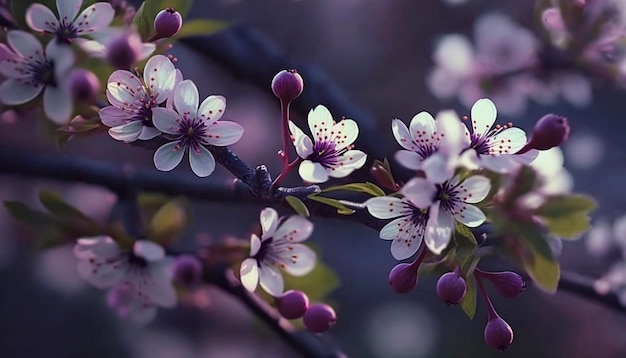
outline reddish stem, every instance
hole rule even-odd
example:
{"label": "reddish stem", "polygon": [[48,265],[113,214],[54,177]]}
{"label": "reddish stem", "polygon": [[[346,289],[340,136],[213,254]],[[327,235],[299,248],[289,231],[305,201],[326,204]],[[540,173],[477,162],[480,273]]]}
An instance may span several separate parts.
{"label": "reddish stem", "polygon": [[281,172],[275,179],[272,184],[271,188],[274,189],[280,185],[286,176],[293,168],[299,164],[302,160],[299,156],[294,161],[284,166],[282,171]]}
{"label": "reddish stem", "polygon": [[289,112],[290,102],[284,103],[281,99],[281,118],[282,124],[283,144],[283,148],[281,158],[283,160],[283,164],[286,168],[289,164],[289,159],[290,145],[291,139],[289,127]]}
{"label": "reddish stem", "polygon": [[482,296],[486,306],[488,314],[488,320],[491,320],[499,317],[487,293],[481,280],[481,275],[479,274],[480,275],[475,275],[475,279],[479,288],[479,290]]}

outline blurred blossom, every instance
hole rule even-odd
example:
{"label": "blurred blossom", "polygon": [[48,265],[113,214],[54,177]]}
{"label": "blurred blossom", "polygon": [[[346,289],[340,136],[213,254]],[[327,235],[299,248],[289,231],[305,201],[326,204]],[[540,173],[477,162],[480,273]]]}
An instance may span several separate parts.
{"label": "blurred blossom", "polygon": [[98,219],[103,219],[107,218],[113,205],[116,203],[116,195],[107,190],[99,187],[79,185],[78,184],[72,186],[63,192],[63,198],[69,203],[91,218]]}
{"label": "blurred blossom", "polygon": [[407,358],[432,357],[434,348],[438,345],[439,338],[437,323],[429,312],[414,302],[409,303],[396,303],[379,306],[366,318],[368,342],[375,357],[388,358]]}
{"label": "blurred blossom", "polygon": [[589,169],[597,165],[601,161],[605,154],[606,149],[605,144],[598,136],[586,133],[578,133],[578,134],[570,136],[564,148],[567,155],[568,161],[572,166],[581,169]]}
{"label": "blurred blossom", "polygon": [[74,294],[80,292],[85,286],[85,281],[81,279],[76,269],[76,261],[70,246],[61,246],[48,249],[37,256],[36,271],[38,277],[43,284],[67,294]]}
{"label": "blurred blossom", "polygon": [[612,228],[608,221],[604,219],[595,220],[594,224],[587,234],[585,242],[588,251],[592,256],[602,257],[608,255],[610,251],[614,246],[614,243],[612,239]]}

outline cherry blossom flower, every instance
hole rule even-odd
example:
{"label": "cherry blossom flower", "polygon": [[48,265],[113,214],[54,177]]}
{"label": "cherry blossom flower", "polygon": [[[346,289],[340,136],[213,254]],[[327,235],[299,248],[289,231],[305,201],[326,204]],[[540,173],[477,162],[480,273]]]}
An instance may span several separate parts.
{"label": "cherry blossom flower", "polygon": [[112,105],[102,108],[99,113],[102,123],[110,127],[109,135],[115,139],[126,142],[131,142],[137,140],[148,140],[158,136],[161,132],[153,125],[153,109],[168,99],[173,92],[176,79],[175,67],[169,59],[162,55],[155,55],[147,61],[143,74],[143,80],[126,70],[115,70],[108,79],[106,94],[109,101]]}
{"label": "cherry blossom flower", "polygon": [[62,84],[67,71],[71,68],[74,62],[74,57],[70,48],[58,45],[55,41],[51,41],[46,45],[45,52],[37,38],[29,33],[19,30],[7,31],[7,42],[10,47],[10,51],[4,44],[1,51],[3,59],[0,63],[0,72],[7,78],[0,86],[0,101],[7,105],[19,105],[31,101],[43,91],[43,106],[45,114],[56,123],[61,124],[68,120],[72,111],[71,96]]}
{"label": "cherry blossom flower", "polygon": [[444,132],[435,126],[439,123],[427,112],[420,112],[412,118],[409,129],[399,118],[392,121],[392,131],[397,142],[405,149],[396,152],[395,158],[399,163],[408,168],[414,170],[420,170],[424,161],[437,151],[439,144]]}
{"label": "cherry blossom flower", "polygon": [[209,96],[199,105],[199,96],[197,88],[191,80],[184,80],[177,85],[174,92],[174,104],[176,111],[170,108],[153,108],[153,115],[154,125],[172,141],[160,147],[154,154],[154,162],[157,169],[164,171],[170,171],[181,162],[184,152],[188,150],[191,169],[197,176],[204,177],[209,175],[215,170],[215,160],[212,154],[204,145],[227,146],[236,143],[243,135],[243,127],[235,122],[225,121],[217,121],[222,117],[226,104],[225,98],[221,96]]}
{"label": "cherry blossom flower", "polygon": [[111,288],[109,295],[109,303],[120,314],[138,322],[146,322],[152,319],[156,313],[156,306],[170,308],[176,305],[176,293],[172,283],[171,260],[165,256],[163,248],[153,242],[145,241],[136,241],[131,251],[121,249],[114,240],[107,236],[79,238],[73,252],[78,259],[78,273],[87,281],[98,288]]}
{"label": "cherry blossom flower", "polygon": [[315,109],[311,110],[308,116],[308,122],[310,130],[314,137],[314,142],[290,120],[290,128],[297,154],[303,159],[298,171],[303,180],[312,183],[323,183],[331,177],[338,178],[343,178],[364,165],[367,158],[365,153],[359,150],[352,150],[352,146],[358,135],[358,125],[354,120],[344,119],[336,124],[327,108],[319,104]]}
{"label": "cherry blossom flower", "polygon": [[428,209],[428,217],[424,235],[425,244],[434,254],[440,254],[447,246],[456,228],[455,223],[457,221],[469,227],[476,227],[482,224],[486,219],[484,213],[473,204],[481,202],[488,194],[491,186],[488,178],[480,175],[474,175],[462,181],[458,175],[441,184],[434,184],[426,179],[418,177],[412,179],[404,185],[401,191],[405,198],[421,208]]}
{"label": "cherry blossom flower", "polygon": [[75,42],[80,45],[86,44],[89,40],[79,37],[96,33],[110,24],[115,14],[113,7],[108,2],[98,2],[86,8],[79,15],[78,13],[83,4],[83,0],[56,0],[56,5],[59,16],[58,18],[48,7],[38,3],[33,4],[27,9],[26,16],[26,20],[28,24],[33,30],[55,35],[59,42],[70,43]]}
{"label": "cherry blossom flower", "polygon": [[282,294],[284,289],[284,283],[279,268],[294,276],[304,276],[313,269],[316,259],[316,253],[308,247],[299,243],[305,240],[311,235],[314,225],[302,216],[292,216],[281,223],[275,210],[271,208],[265,208],[260,215],[260,220],[262,228],[261,238],[254,234],[251,237],[251,244],[250,257],[242,262],[240,272],[242,284],[250,291],[254,292],[258,284],[267,292],[273,296],[278,296]]}

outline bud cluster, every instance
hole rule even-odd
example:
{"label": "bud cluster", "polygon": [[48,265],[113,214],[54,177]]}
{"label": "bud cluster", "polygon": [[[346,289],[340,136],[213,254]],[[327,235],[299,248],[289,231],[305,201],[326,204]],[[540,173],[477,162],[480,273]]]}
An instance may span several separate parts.
{"label": "bud cluster", "polygon": [[336,322],[336,314],[333,308],[326,304],[320,303],[309,305],[309,301],[308,297],[304,292],[296,290],[290,290],[275,299],[275,304],[279,313],[285,318],[290,319],[297,319],[301,318],[305,326],[311,331],[317,333],[321,333],[325,332],[334,326]]}

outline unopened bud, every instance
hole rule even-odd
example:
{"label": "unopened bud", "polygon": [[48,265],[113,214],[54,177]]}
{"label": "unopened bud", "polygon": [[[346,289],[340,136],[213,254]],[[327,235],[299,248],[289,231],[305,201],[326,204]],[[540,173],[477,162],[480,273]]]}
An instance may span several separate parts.
{"label": "unopened bud", "polygon": [[506,271],[502,272],[486,273],[482,276],[488,279],[493,283],[494,287],[500,296],[504,298],[512,298],[517,296],[523,292],[526,287],[526,283],[520,275],[514,272]]}
{"label": "unopened bud", "polygon": [[88,103],[93,101],[96,97],[100,89],[100,82],[96,75],[92,72],[81,68],[76,68],[71,71],[65,80],[67,88],[69,92],[75,101]]}
{"label": "unopened bud", "polygon": [[272,81],[271,86],[273,92],[283,103],[288,103],[299,96],[302,93],[304,84],[302,77],[298,74],[296,70],[290,69],[292,70],[283,70],[276,74]]}
{"label": "unopened bud", "polygon": [[485,328],[484,333],[484,338],[486,343],[491,347],[498,350],[502,351],[508,348],[512,344],[514,336],[513,332],[511,328],[508,323],[501,318],[496,316],[489,320]]}
{"label": "unopened bud", "polygon": [[418,276],[417,272],[420,265],[415,265],[408,263],[400,263],[393,268],[390,272],[389,277],[389,282],[393,289],[398,293],[404,294],[410,292],[417,286]]}
{"label": "unopened bud", "polygon": [[278,297],[276,297],[275,301],[278,311],[284,318],[291,319],[297,319],[303,317],[307,311],[309,304],[309,300],[307,296],[304,292],[296,290],[289,290],[282,295]]}
{"label": "unopened bud", "polygon": [[156,39],[164,38],[168,38],[173,36],[177,34],[180,30],[182,26],[182,17],[180,13],[171,7],[167,7],[159,12],[156,16],[154,22],[154,28],[156,32]]}
{"label": "unopened bud", "polygon": [[539,119],[535,126],[531,137],[527,144],[517,153],[521,154],[531,149],[546,150],[559,146],[567,140],[570,131],[570,127],[566,118],[562,116],[554,114],[548,114]]}
{"label": "unopened bud", "polygon": [[328,330],[335,325],[336,321],[336,314],[333,308],[328,305],[324,304],[315,304],[310,306],[303,317],[303,322],[306,327],[311,331],[317,333],[322,333]]}
{"label": "unopened bud", "polygon": [[455,305],[460,303],[463,299],[467,291],[467,286],[465,281],[459,274],[458,269],[453,272],[449,272],[441,276],[437,283],[436,290],[438,295],[446,304],[451,305]]}
{"label": "unopened bud", "polygon": [[202,281],[202,264],[197,257],[190,255],[182,255],[177,257],[175,263],[174,262],[173,277],[174,281],[188,288],[196,286]]}
{"label": "unopened bud", "polygon": [[109,42],[106,47],[106,51],[105,55],[108,62],[115,68],[128,70],[137,62],[141,54],[142,44],[141,40],[138,34],[134,32],[124,32]]}
{"label": "unopened bud", "polygon": [[382,165],[378,164],[375,164],[371,167],[370,172],[372,175],[381,186],[390,190],[397,191],[398,187],[393,178],[392,174]]}

